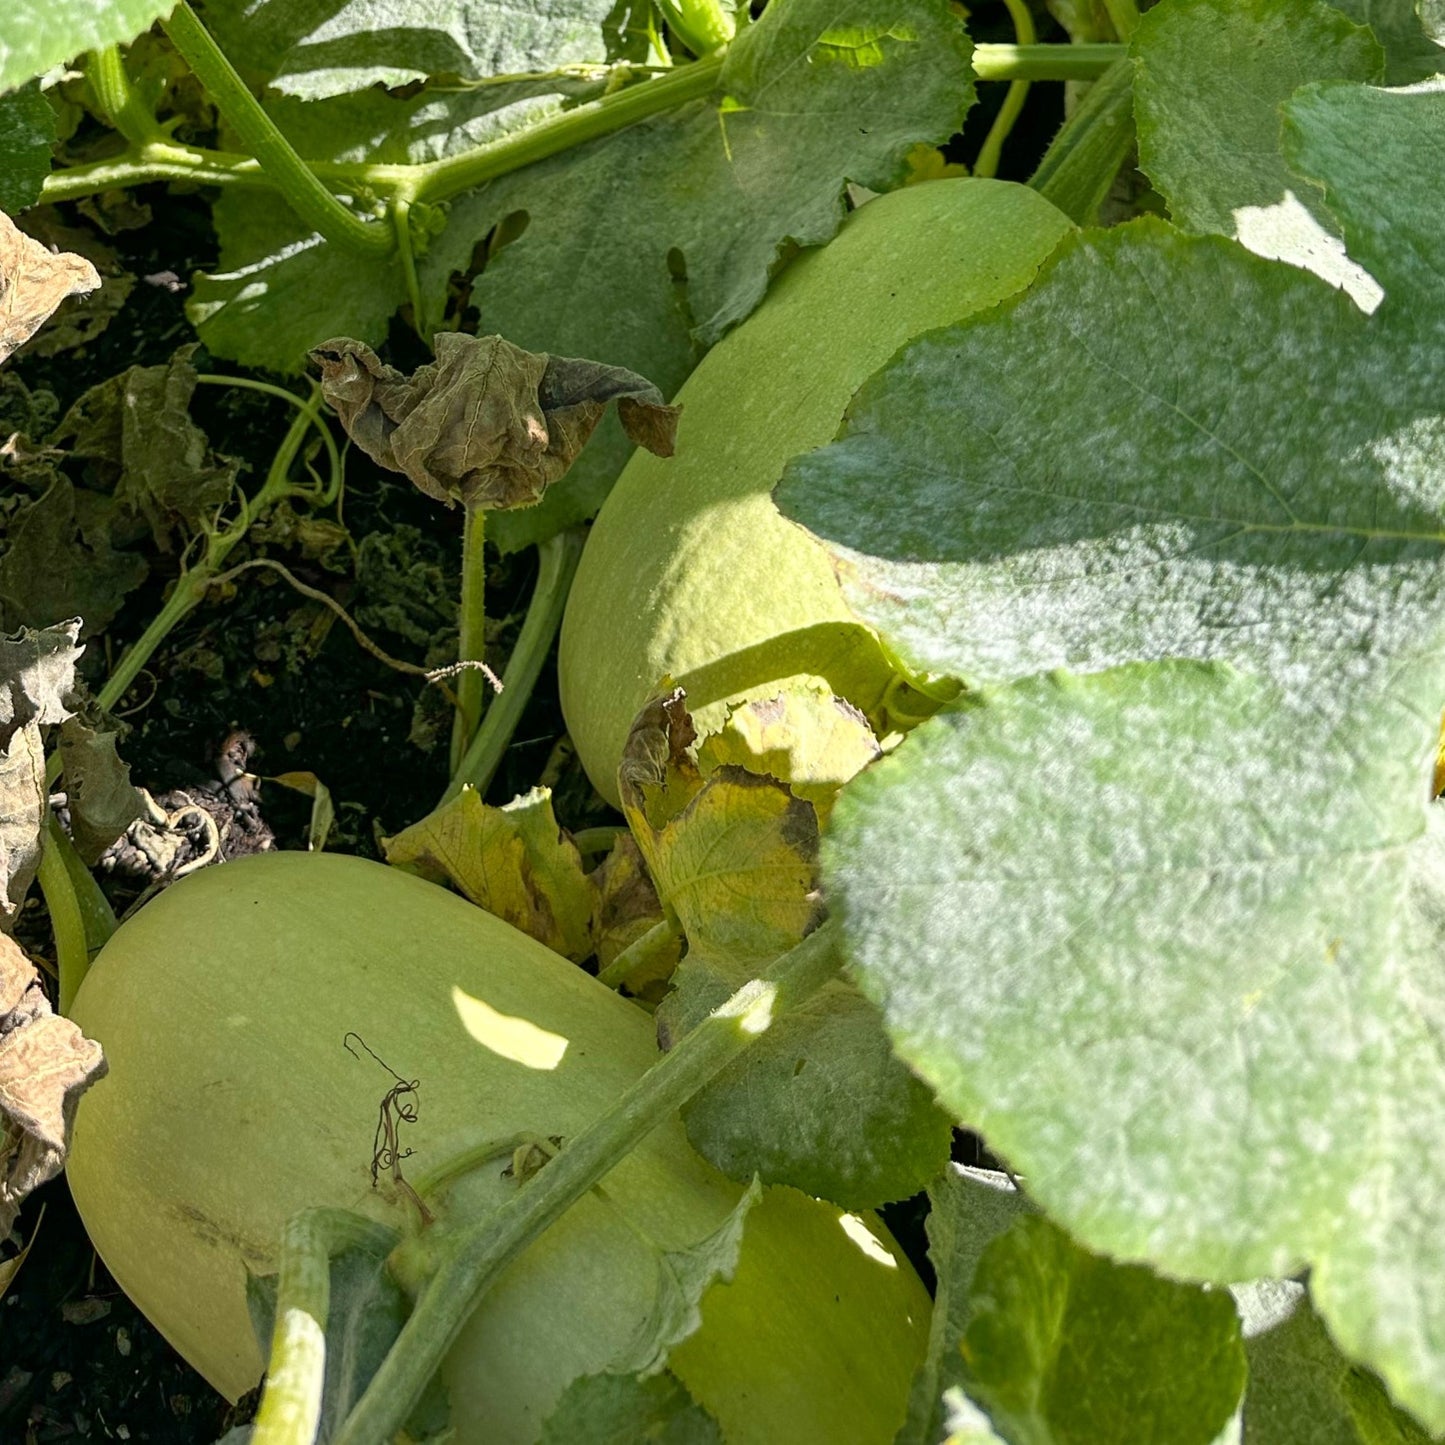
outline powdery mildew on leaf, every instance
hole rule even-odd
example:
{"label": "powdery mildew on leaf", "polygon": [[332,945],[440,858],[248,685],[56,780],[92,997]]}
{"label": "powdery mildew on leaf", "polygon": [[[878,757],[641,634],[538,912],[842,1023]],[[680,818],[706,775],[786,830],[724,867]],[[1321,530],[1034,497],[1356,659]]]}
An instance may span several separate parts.
{"label": "powdery mildew on leaf", "polygon": [[1372,318],[1309,276],[1146,221],[1069,241],[1033,292],[987,317],[931,335],[907,350],[859,394],[840,442],[793,463],[780,498],[834,553],[850,604],[908,659],[981,685],[963,709],[931,721],[844,792],[823,855],[830,897],[841,905],[850,955],[906,1058],[1029,1180],[1030,1192],[1088,1247],[1218,1281],[1311,1268],[1311,1291],[1331,1334],[1430,1427],[1445,1427],[1444,1213],[1445,980],[1440,932],[1417,897],[1445,677],[1445,285],[1439,162],[1445,94],[1328,85],[1291,101],[1287,153],[1324,186],[1352,251],[1387,293]]}

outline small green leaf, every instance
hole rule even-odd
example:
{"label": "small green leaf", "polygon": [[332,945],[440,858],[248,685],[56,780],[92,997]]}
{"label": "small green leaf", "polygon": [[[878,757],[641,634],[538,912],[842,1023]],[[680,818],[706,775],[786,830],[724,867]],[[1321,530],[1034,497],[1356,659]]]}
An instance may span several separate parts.
{"label": "small green leaf", "polygon": [[1304,1286],[1290,1280],[1264,1280],[1233,1288],[1241,1317],[1249,1375],[1243,1413],[1244,1438],[1274,1445],[1427,1445],[1430,1437],[1390,1403],[1377,1378],[1351,1364],[1341,1354],[1310,1305]]}
{"label": "small green leaf", "polygon": [[175,0],[106,0],[102,5],[90,0],[8,0],[4,30],[0,35],[0,92],[10,90],[83,53],[106,45],[128,42],[175,8]]}
{"label": "small green leaf", "polygon": [[972,1309],[974,1273],[984,1249],[1030,1206],[1002,1173],[953,1165],[929,1185],[930,1210],[927,1223],[929,1255],[937,1280],[927,1356],[914,1377],[907,1420],[894,1445],[932,1445],[946,1432],[967,1436],[962,1419],[972,1407],[966,1399],[954,1400],[966,1380],[960,1345]]}
{"label": "small green leaf", "polygon": [[1438,86],[1393,91],[1361,86],[1321,85],[1306,88],[1286,104],[1286,155],[1298,171],[1324,185],[1326,202],[1342,224],[1349,250],[1386,288],[1382,319],[1406,329],[1445,327],[1445,236],[1439,199],[1431,190],[1417,191],[1411,178],[1435,177],[1445,140],[1445,92]]}
{"label": "small green leaf", "polygon": [[32,84],[7,94],[0,94],[0,210],[13,215],[39,200],[42,184],[51,167],[51,148],[56,139],[55,116],[37,84]]}
{"label": "small green leaf", "polygon": [[1378,288],[1349,261],[1320,192],[1290,173],[1279,145],[1282,103],[1305,82],[1335,79],[1368,81],[1380,77],[1385,57],[1371,34],[1322,0],[1165,0],[1141,19],[1130,48],[1136,62],[1135,107],[1141,168],[1167,200],[1173,221],[1188,230],[1238,236],[1253,251],[1305,267],[1348,290],[1365,307],[1378,303]]}
{"label": "small green leaf", "polygon": [[686,1248],[659,1252],[657,1291],[649,1315],[641,1321],[636,1335],[611,1366],[611,1374],[655,1376],[664,1368],[671,1348],[696,1333],[702,1323],[701,1300],[715,1282],[730,1282],[735,1274],[747,1217],[762,1195],[762,1184],[755,1178],[725,1220],[709,1235]]}
{"label": "small green leaf", "polygon": [[984,1249],[973,1275],[971,1310],[962,1345],[970,1396],[987,1407],[995,1426],[1013,1445],[1129,1441],[1145,1445],[1209,1445],[1223,1429],[1238,1405],[1247,1374],[1237,1318],[1229,1293],[1163,1280],[1144,1267],[1121,1265],[1087,1253],[1043,1217],[1026,1213]]}
{"label": "small green leaf", "polygon": [[646,1378],[607,1374],[580,1377],[567,1387],[543,1426],[539,1445],[661,1445],[723,1445],[722,1433],[714,1420],[670,1373]]}
{"label": "small green leaf", "polygon": [[387,860],[436,881],[450,883],[468,899],[561,954],[579,961],[592,952],[589,929],[595,890],[582,868],[580,853],[553,815],[550,789],[536,788],[501,807],[486,806],[474,789],[466,787],[458,797],[384,842]]}

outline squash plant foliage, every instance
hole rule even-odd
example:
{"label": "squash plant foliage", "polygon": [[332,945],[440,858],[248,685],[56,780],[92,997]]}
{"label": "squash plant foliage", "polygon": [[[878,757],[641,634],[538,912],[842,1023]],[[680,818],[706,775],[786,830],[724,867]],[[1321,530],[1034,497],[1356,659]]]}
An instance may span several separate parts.
{"label": "squash plant foliage", "polygon": [[[687,953],[656,1016],[672,1055],[637,1085],[718,1169],[866,1210],[928,1185],[933,1319],[898,1441],[1409,1442],[1445,1436],[1445,826],[1435,801],[1445,674],[1445,14],[1437,0],[1050,0],[1073,44],[977,47],[946,0],[770,0],[755,18],[722,5],[558,0],[523,11],[489,0],[187,5],[14,0],[0,26],[0,206],[10,213],[156,180],[209,185],[222,261],[196,282],[189,314],[211,355],[292,376],[329,337],[380,347],[397,312],[426,342],[462,320],[459,277],[485,325],[526,348],[628,368],[671,397],[713,344],[746,320],[798,249],[827,244],[854,201],[915,181],[973,104],[975,80],[1093,80],[1034,178],[1061,242],[1017,295],[912,339],[854,392],[833,442],[790,459],[774,501],[827,551],[848,609],[942,709],[880,748],[860,717],[812,701],[750,716],[778,758],[824,713],[855,759],[815,796],[743,763],[737,733],[697,745],[676,696],[641,714],[619,780],[624,814]],[[733,1230],[646,1361],[570,1383],[541,1439],[722,1439],[666,1362],[740,1249]],[[506,550],[554,540],[603,506],[629,445],[612,418],[540,505],[495,516],[490,537]],[[183,144],[150,72],[120,51],[157,20],[218,109],[217,147]],[[85,103],[119,132],[121,153],[52,171],[56,70],[84,50]],[[611,1166],[601,1140],[642,1137],[600,1098],[596,1121],[514,1190],[587,1193]],[[441,859],[483,808],[461,785],[392,852],[494,907]],[[341,1399],[385,1394],[408,1308],[388,1282],[388,1325]],[[1098,224],[1114,175],[1133,158],[1148,194],[1119,225]],[[948,1166],[951,1125],[976,1130],[1008,1174]],[[542,794],[519,808],[557,871],[571,867]],[[373,1232],[347,1266],[373,1291],[385,1249]],[[750,1034],[705,1068],[695,1061],[739,1018]],[[364,1415],[400,1426],[426,1381],[413,1367],[414,1397]],[[363,1439],[343,1424],[334,1382],[322,1438]],[[780,984],[777,1025],[757,1004],[758,974]]]}

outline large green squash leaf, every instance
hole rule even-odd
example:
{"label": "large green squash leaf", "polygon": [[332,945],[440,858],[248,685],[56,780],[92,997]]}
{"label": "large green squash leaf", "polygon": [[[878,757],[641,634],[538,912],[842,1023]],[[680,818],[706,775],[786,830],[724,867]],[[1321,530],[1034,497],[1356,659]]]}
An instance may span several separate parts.
{"label": "large green squash leaf", "polygon": [[176,7],[173,0],[44,0],[7,0],[0,36],[0,93],[12,89],[89,50],[129,41]]}
{"label": "large green squash leaf", "polygon": [[375,0],[288,0],[283,4],[256,5],[240,0],[209,0],[204,19],[232,62],[249,75],[265,78],[274,88],[310,101],[376,86],[393,87],[438,74],[471,80],[606,60],[609,54],[603,26],[614,0],[524,0],[521,4],[487,0],[387,0],[380,27]]}
{"label": "large green squash leaf", "polygon": [[1164,0],[1143,18],[1131,42],[1136,65],[1135,99],[1141,168],[1168,202],[1171,218],[1185,230],[1235,235],[1257,253],[1301,265],[1349,291],[1366,308],[1378,303],[1378,286],[1348,260],[1320,191],[1290,172],[1280,146],[1281,106],[1305,82],[1333,79],[1368,81],[1380,78],[1385,56],[1373,36],[1323,0]]}
{"label": "large green squash leaf", "polygon": [[[732,43],[713,95],[507,175],[453,201],[446,225],[418,266],[423,299],[434,320],[441,315],[451,274],[469,268],[477,243],[510,216],[526,230],[494,258],[472,288],[483,331],[499,331],[521,346],[628,366],[672,394],[711,342],[756,307],[774,270],[795,246],[822,245],[841,223],[848,180],[883,191],[905,178],[908,151],[920,141],[942,141],[958,127],[972,100],[969,41],[957,16],[940,0],[846,0],[779,0]],[[224,272],[198,280],[191,314],[215,353],[274,370],[297,370],[310,346],[339,333],[377,344],[407,291],[399,261],[355,259],[307,232],[277,199],[235,193],[216,206]],[[463,96],[425,92],[406,101],[375,92],[309,104],[272,103],[272,114],[307,159],[421,162],[521,132],[591,91],[555,81],[491,87]],[[611,420],[601,426],[570,476],[542,505],[497,522],[492,535],[507,548],[533,541],[595,512],[631,448]]]}
{"label": "large green squash leaf", "polygon": [[1387,292],[1373,318],[1309,275],[1149,221],[1068,241],[1042,282],[1015,304],[919,340],[860,392],[839,443],[793,462],[779,497],[833,551],[849,604],[913,665],[953,673],[976,685],[966,707],[933,720],[844,791],[823,850],[824,871],[860,981],[883,1010],[900,1053],[1029,1180],[1030,1194],[1088,1247],[1216,1281],[1291,1273],[1308,1262],[1318,1310],[1347,1354],[1377,1369],[1394,1395],[1434,1430],[1445,1426],[1445,947],[1416,882],[1430,858],[1426,810],[1445,688],[1445,201],[1436,183],[1445,98],[1437,89],[1394,94],[1336,85],[1309,90],[1290,108],[1290,153],[1324,187],[1351,249]]}

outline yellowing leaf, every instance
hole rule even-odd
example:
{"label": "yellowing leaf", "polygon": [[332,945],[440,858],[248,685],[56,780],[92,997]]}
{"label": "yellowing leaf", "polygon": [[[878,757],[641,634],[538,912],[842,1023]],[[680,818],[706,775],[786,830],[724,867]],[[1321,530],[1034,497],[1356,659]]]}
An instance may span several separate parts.
{"label": "yellowing leaf", "polygon": [[812,803],[821,823],[825,822],[839,788],[880,755],[880,747],[862,711],[823,688],[797,688],[770,699],[750,702],[732,709],[721,731],[706,738],[698,748],[698,766],[705,775],[728,763],[787,782],[794,794]]}
{"label": "yellowing leaf", "polygon": [[[592,923],[592,935],[599,972],[607,969],[626,948],[664,919],[662,906],[637,843],[629,833],[621,833],[607,856],[591,875],[596,891]],[[641,993],[648,983],[664,980],[676,965],[681,945],[681,938],[656,962],[628,974],[627,985],[632,994]]]}
{"label": "yellowing leaf", "polygon": [[618,773],[624,811],[663,902],[677,915],[693,953],[721,954],[738,970],[771,960],[800,941],[819,915],[814,881],[818,835],[815,809],[776,779],[729,764],[718,767],[704,780],[687,751],[693,732],[681,689],[639,715]]}
{"label": "yellowing leaf", "polygon": [[76,1024],[53,1015],[36,970],[14,940],[0,934],[0,1238],[8,1233],[26,1195],[57,1174],[64,1165],[75,1108],[82,1092],[107,1072],[100,1044],[83,1036]]}
{"label": "yellowing leaf", "polygon": [[474,790],[469,788],[416,824],[385,841],[387,860],[436,881],[449,883],[467,898],[563,955],[579,962],[593,950],[589,930],[595,886],[583,871],[579,851],[555,821],[549,789],[537,788],[501,808],[485,805]]}

